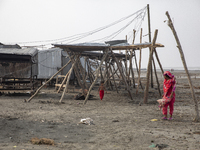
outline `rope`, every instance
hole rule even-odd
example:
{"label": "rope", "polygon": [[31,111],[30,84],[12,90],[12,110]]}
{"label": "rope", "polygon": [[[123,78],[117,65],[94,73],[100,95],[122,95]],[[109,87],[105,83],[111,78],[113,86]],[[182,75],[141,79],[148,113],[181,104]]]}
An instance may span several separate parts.
{"label": "rope", "polygon": [[[35,46],[35,47],[39,47],[52,44],[52,43],[53,42],[60,43],[68,41],[68,43],[70,43],[81,39],[94,34],[101,31],[106,29],[123,21],[135,15],[136,14],[143,12],[145,9],[146,11],[146,7],[143,8],[132,14],[122,18],[110,24],[99,28],[88,32],[77,34],[67,37],[51,40],[36,41],[24,42],[15,42],[19,44],[24,44],[39,43],[46,43],[46,44],[36,45]],[[47,43],[45,42],[51,42],[51,43]]]}

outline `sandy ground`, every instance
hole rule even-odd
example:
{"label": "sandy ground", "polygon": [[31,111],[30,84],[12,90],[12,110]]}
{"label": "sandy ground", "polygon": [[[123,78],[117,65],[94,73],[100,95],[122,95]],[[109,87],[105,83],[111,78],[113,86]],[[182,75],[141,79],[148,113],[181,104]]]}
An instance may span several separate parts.
{"label": "sandy ground", "polygon": [[[174,114],[172,121],[165,121],[161,120],[163,114],[159,110],[156,101],[159,97],[157,90],[150,88],[149,97],[149,103],[140,106],[138,102],[143,101],[143,95],[144,93],[141,88],[138,95],[135,94],[136,89],[131,90],[135,101],[131,101],[126,91],[122,87],[119,94],[118,92],[109,90],[110,94],[105,94],[104,100],[100,102],[97,91],[97,86],[91,93],[96,96],[93,100],[89,100],[86,105],[82,105],[83,101],[81,100],[73,100],[73,96],[78,92],[71,92],[66,94],[62,104],[58,103],[61,95],[56,93],[53,88],[48,88],[44,89],[29,103],[24,103],[24,99],[28,99],[30,95],[14,95],[8,96],[4,95],[0,96],[0,150],[10,150],[14,149],[19,150],[27,150],[31,149],[42,150],[46,149],[57,150],[63,149],[70,150],[99,150],[141,150],[156,149],[148,147],[153,143],[158,144],[166,144],[169,146],[165,150],[200,150],[200,123],[196,123],[192,122],[194,114],[194,108],[187,79],[179,76],[184,74],[180,72],[174,72],[177,77],[178,84],[176,92],[176,98]],[[43,145],[35,145],[31,144],[30,139],[34,137],[43,138],[49,138],[54,140],[56,144],[55,146]],[[200,100],[200,78],[193,78],[197,99]],[[78,124],[81,118],[91,117],[94,121],[94,125],[90,125]],[[160,78],[160,83],[162,83],[163,78]],[[150,121],[153,119],[159,119],[156,121]],[[158,87],[155,83],[153,87]],[[199,72],[195,72],[197,75]]]}

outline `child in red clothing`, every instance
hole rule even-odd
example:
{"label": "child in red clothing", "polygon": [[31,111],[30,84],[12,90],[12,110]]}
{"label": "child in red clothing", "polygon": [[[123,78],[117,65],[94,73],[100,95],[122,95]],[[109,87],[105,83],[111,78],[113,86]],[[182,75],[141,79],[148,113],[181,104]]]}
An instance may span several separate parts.
{"label": "child in red clothing", "polygon": [[98,90],[101,101],[102,100],[104,96],[104,89],[107,93],[105,86],[104,88],[104,82],[102,80]]}

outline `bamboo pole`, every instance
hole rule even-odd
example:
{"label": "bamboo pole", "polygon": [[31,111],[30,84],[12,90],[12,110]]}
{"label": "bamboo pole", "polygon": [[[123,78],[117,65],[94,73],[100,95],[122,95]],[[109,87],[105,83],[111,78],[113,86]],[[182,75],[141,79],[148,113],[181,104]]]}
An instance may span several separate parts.
{"label": "bamboo pole", "polygon": [[161,64],[157,53],[156,48],[154,48],[154,53],[156,57],[158,63],[162,72],[163,75],[164,73],[164,71]]}
{"label": "bamboo pole", "polygon": [[60,72],[72,61],[70,59],[67,64],[66,64],[57,72],[44,84],[38,88],[36,92],[26,101],[29,102],[34,98],[32,97],[35,97],[42,88],[48,83]]}
{"label": "bamboo pole", "polygon": [[153,40],[151,50],[149,54],[149,60],[148,65],[146,79],[147,77],[146,83],[145,90],[144,93],[145,91],[144,96],[144,103],[147,103],[149,88],[149,81],[151,68],[152,62],[153,51],[153,47],[155,44],[157,36],[158,30],[156,29],[155,31]]}
{"label": "bamboo pole", "polygon": [[101,66],[103,63],[103,62],[107,56],[108,54],[108,49],[107,49],[103,57],[102,58],[102,59],[99,66],[97,70],[96,69],[97,74],[94,80],[89,89],[87,93],[87,96],[86,96],[83,104],[86,104],[89,97],[91,91],[97,80],[99,71]]}
{"label": "bamboo pole", "polygon": [[160,86],[157,74],[155,62],[153,57],[152,61],[153,60],[154,71],[156,79],[158,91],[161,98],[162,95],[160,90]]}
{"label": "bamboo pole", "polygon": [[115,81],[114,74],[113,74],[111,66],[109,64],[109,69],[110,69],[113,80],[114,81],[114,85],[116,89],[116,90],[118,94],[118,89]]}
{"label": "bamboo pole", "polygon": [[127,84],[126,77],[124,75],[118,60],[115,56],[113,52],[112,51],[111,49],[112,56],[113,56],[118,67],[123,80],[124,80],[124,82],[126,86],[128,92],[131,99],[132,101],[133,99],[130,89],[129,85]]}
{"label": "bamboo pole", "polygon": [[57,93],[59,93],[63,86],[68,76],[70,71],[66,74],[66,75],[64,79],[61,84],[61,85],[58,90]]}
{"label": "bamboo pole", "polygon": [[[58,101],[61,103],[64,97],[66,91],[67,91],[69,83],[70,78],[73,70],[76,63],[79,58],[79,57],[78,55],[75,61],[74,61],[70,70],[67,80],[66,85],[64,89],[60,100]],[[71,58],[71,60],[72,60],[72,59]]]}
{"label": "bamboo pole", "polygon": [[[142,51],[141,48],[139,49],[140,50],[140,55],[139,55],[139,71],[138,71],[138,82],[137,82],[137,89],[136,89],[136,94],[138,94],[138,90],[139,90],[139,85],[141,81],[140,79],[140,75],[141,75],[141,57],[142,57]],[[141,32],[140,32],[140,43],[142,43],[142,31],[143,29],[141,28]],[[141,87],[142,87],[142,86]],[[143,89],[143,88],[142,89]]]}
{"label": "bamboo pole", "polygon": [[[147,4],[147,8],[148,20],[148,30],[149,34],[148,32],[149,36],[149,42],[151,42],[151,30],[150,17],[150,13],[149,4]],[[153,89],[153,75],[152,62],[151,63],[151,67],[150,65],[151,69],[150,67],[151,73],[150,71],[151,75],[151,86]],[[151,48],[149,48],[149,52],[151,52]]]}
{"label": "bamboo pole", "polygon": [[199,122],[200,120],[199,115],[198,102],[196,98],[192,83],[191,78],[189,74],[189,73],[186,62],[182,48],[182,47],[177,34],[176,32],[173,24],[169,14],[167,11],[166,14],[169,20],[168,19],[168,24],[174,35],[175,39],[177,43],[177,46],[179,50],[183,65],[187,75],[189,84],[191,91],[191,93],[192,95],[195,108],[195,114],[196,112],[194,120],[195,122]]}

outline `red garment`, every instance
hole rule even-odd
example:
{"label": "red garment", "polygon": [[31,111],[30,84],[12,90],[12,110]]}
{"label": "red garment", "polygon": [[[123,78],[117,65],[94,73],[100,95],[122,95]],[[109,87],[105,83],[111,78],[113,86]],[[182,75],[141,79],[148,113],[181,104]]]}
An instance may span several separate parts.
{"label": "red garment", "polygon": [[170,109],[169,114],[172,115],[173,113],[174,107],[175,97],[173,97],[170,102],[165,104],[162,110],[163,114],[163,115],[167,115],[168,107],[168,105]]}
{"label": "red garment", "polygon": [[104,90],[100,90],[99,93],[100,99],[102,100],[104,96]]}
{"label": "red garment", "polygon": [[[175,90],[175,84],[176,84],[174,76],[168,71],[165,71],[164,75],[166,74],[171,78],[167,80],[166,78],[164,81],[163,86],[164,96],[162,97],[170,97],[171,93],[171,92]],[[165,104],[162,111],[165,116],[167,113],[167,109],[169,105],[170,111],[171,116],[173,113],[175,98],[175,91],[171,100],[171,101]]]}

